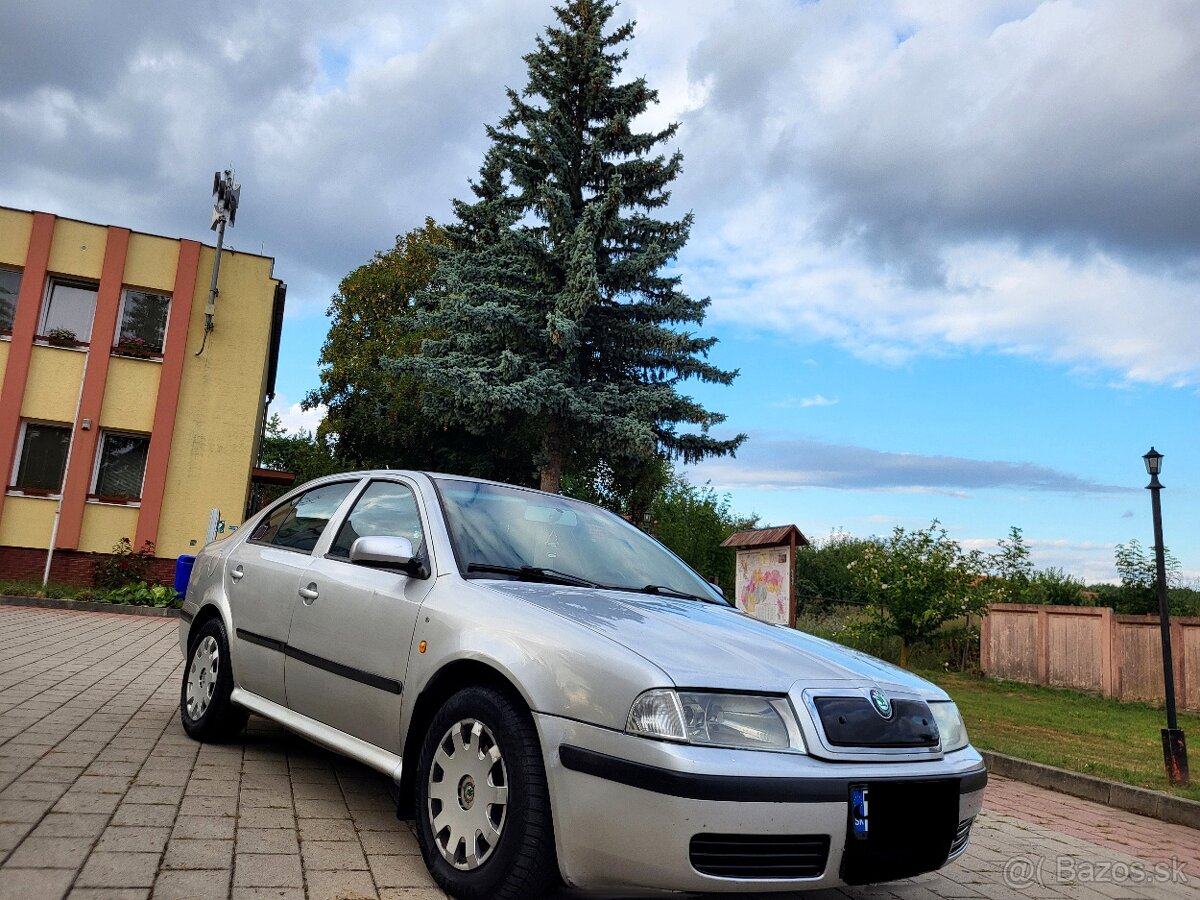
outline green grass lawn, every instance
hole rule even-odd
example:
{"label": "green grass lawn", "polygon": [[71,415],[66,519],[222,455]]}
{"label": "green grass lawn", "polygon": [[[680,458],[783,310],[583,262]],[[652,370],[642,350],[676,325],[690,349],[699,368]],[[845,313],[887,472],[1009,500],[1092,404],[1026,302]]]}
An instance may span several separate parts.
{"label": "green grass lawn", "polygon": [[964,715],[970,738],[975,747],[1133,785],[1166,791],[1200,801],[1200,715],[1180,712],[1179,725],[1189,737],[1192,787],[1172,788],[1166,780],[1160,733],[1166,723],[1164,710],[1143,704],[1122,702],[1068,690],[992,680],[968,674],[945,672],[920,672],[949,692]]}

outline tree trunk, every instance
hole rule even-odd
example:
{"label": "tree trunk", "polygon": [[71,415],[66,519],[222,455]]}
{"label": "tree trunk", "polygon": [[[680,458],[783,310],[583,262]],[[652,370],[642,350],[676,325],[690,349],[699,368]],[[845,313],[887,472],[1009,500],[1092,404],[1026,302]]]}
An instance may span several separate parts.
{"label": "tree trunk", "polygon": [[565,454],[566,437],[561,422],[552,419],[547,428],[543,441],[543,452],[544,460],[540,475],[540,489],[552,493],[560,493],[561,479]]}
{"label": "tree trunk", "polygon": [[908,668],[908,642],[901,638],[899,661],[900,668]]}

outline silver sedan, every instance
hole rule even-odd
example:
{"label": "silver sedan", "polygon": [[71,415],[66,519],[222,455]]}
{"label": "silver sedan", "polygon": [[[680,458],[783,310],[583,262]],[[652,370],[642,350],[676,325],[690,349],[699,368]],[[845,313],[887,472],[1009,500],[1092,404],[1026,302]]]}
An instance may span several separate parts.
{"label": "silver sedan", "polygon": [[934,685],[864,654],[747,616],[663,546],[609,511],[559,496],[480,480],[412,472],[378,471],[331,476],[302,486],[198,554],[186,595],[179,635],[186,662],[181,693],[181,722],[196,740],[229,739],[256,713],[391,776],[397,784],[400,816],[413,819],[425,863],[447,893],[462,898],[534,898],[560,881],[583,889],[726,892],[794,891],[891,880],[939,868],[964,851],[987,775],[950,698]]}

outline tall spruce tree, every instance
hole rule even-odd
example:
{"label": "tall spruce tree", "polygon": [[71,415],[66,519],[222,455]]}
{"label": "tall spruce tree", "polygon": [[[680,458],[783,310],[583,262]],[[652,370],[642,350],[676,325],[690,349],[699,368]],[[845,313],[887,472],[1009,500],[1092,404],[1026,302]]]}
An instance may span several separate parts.
{"label": "tall spruce tree", "polygon": [[621,471],[652,470],[667,456],[690,462],[735,451],[745,436],[719,441],[708,430],[725,419],[678,392],[685,378],[728,385],[736,375],[704,361],[716,338],[698,337],[677,326],[701,325],[709,300],[693,300],[680,290],[680,277],[663,272],[686,243],[693,217],[667,222],[652,216],[669,201],[668,185],[680,174],[682,154],[663,155],[657,148],[675,136],[677,124],[656,132],[635,132],[631,123],[658,98],[643,79],[618,82],[627,51],[617,49],[634,35],[632,22],[606,32],[616,4],[604,0],[574,0],[554,9],[559,23],[537,38],[536,50],[525,57],[529,82],[521,94],[509,88],[510,111],[488,133],[492,143],[473,189],[475,202],[456,202],[451,245],[441,250],[437,272],[420,299],[416,323],[427,336],[418,354],[394,359],[394,371],[412,375],[434,388],[424,397],[425,411],[447,426],[463,425],[481,432],[521,419],[539,436],[540,487],[558,492],[564,467],[584,472],[600,463]]}

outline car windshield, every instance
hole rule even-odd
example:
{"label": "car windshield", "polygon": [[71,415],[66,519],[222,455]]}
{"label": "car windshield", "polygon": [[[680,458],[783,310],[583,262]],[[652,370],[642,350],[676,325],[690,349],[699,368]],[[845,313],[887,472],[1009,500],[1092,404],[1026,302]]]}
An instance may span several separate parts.
{"label": "car windshield", "polygon": [[461,571],[473,577],[530,577],[564,584],[591,584],[654,593],[687,595],[710,602],[726,602],[711,585],[666,548],[618,516],[593,505],[526,489],[446,478],[435,479]]}

